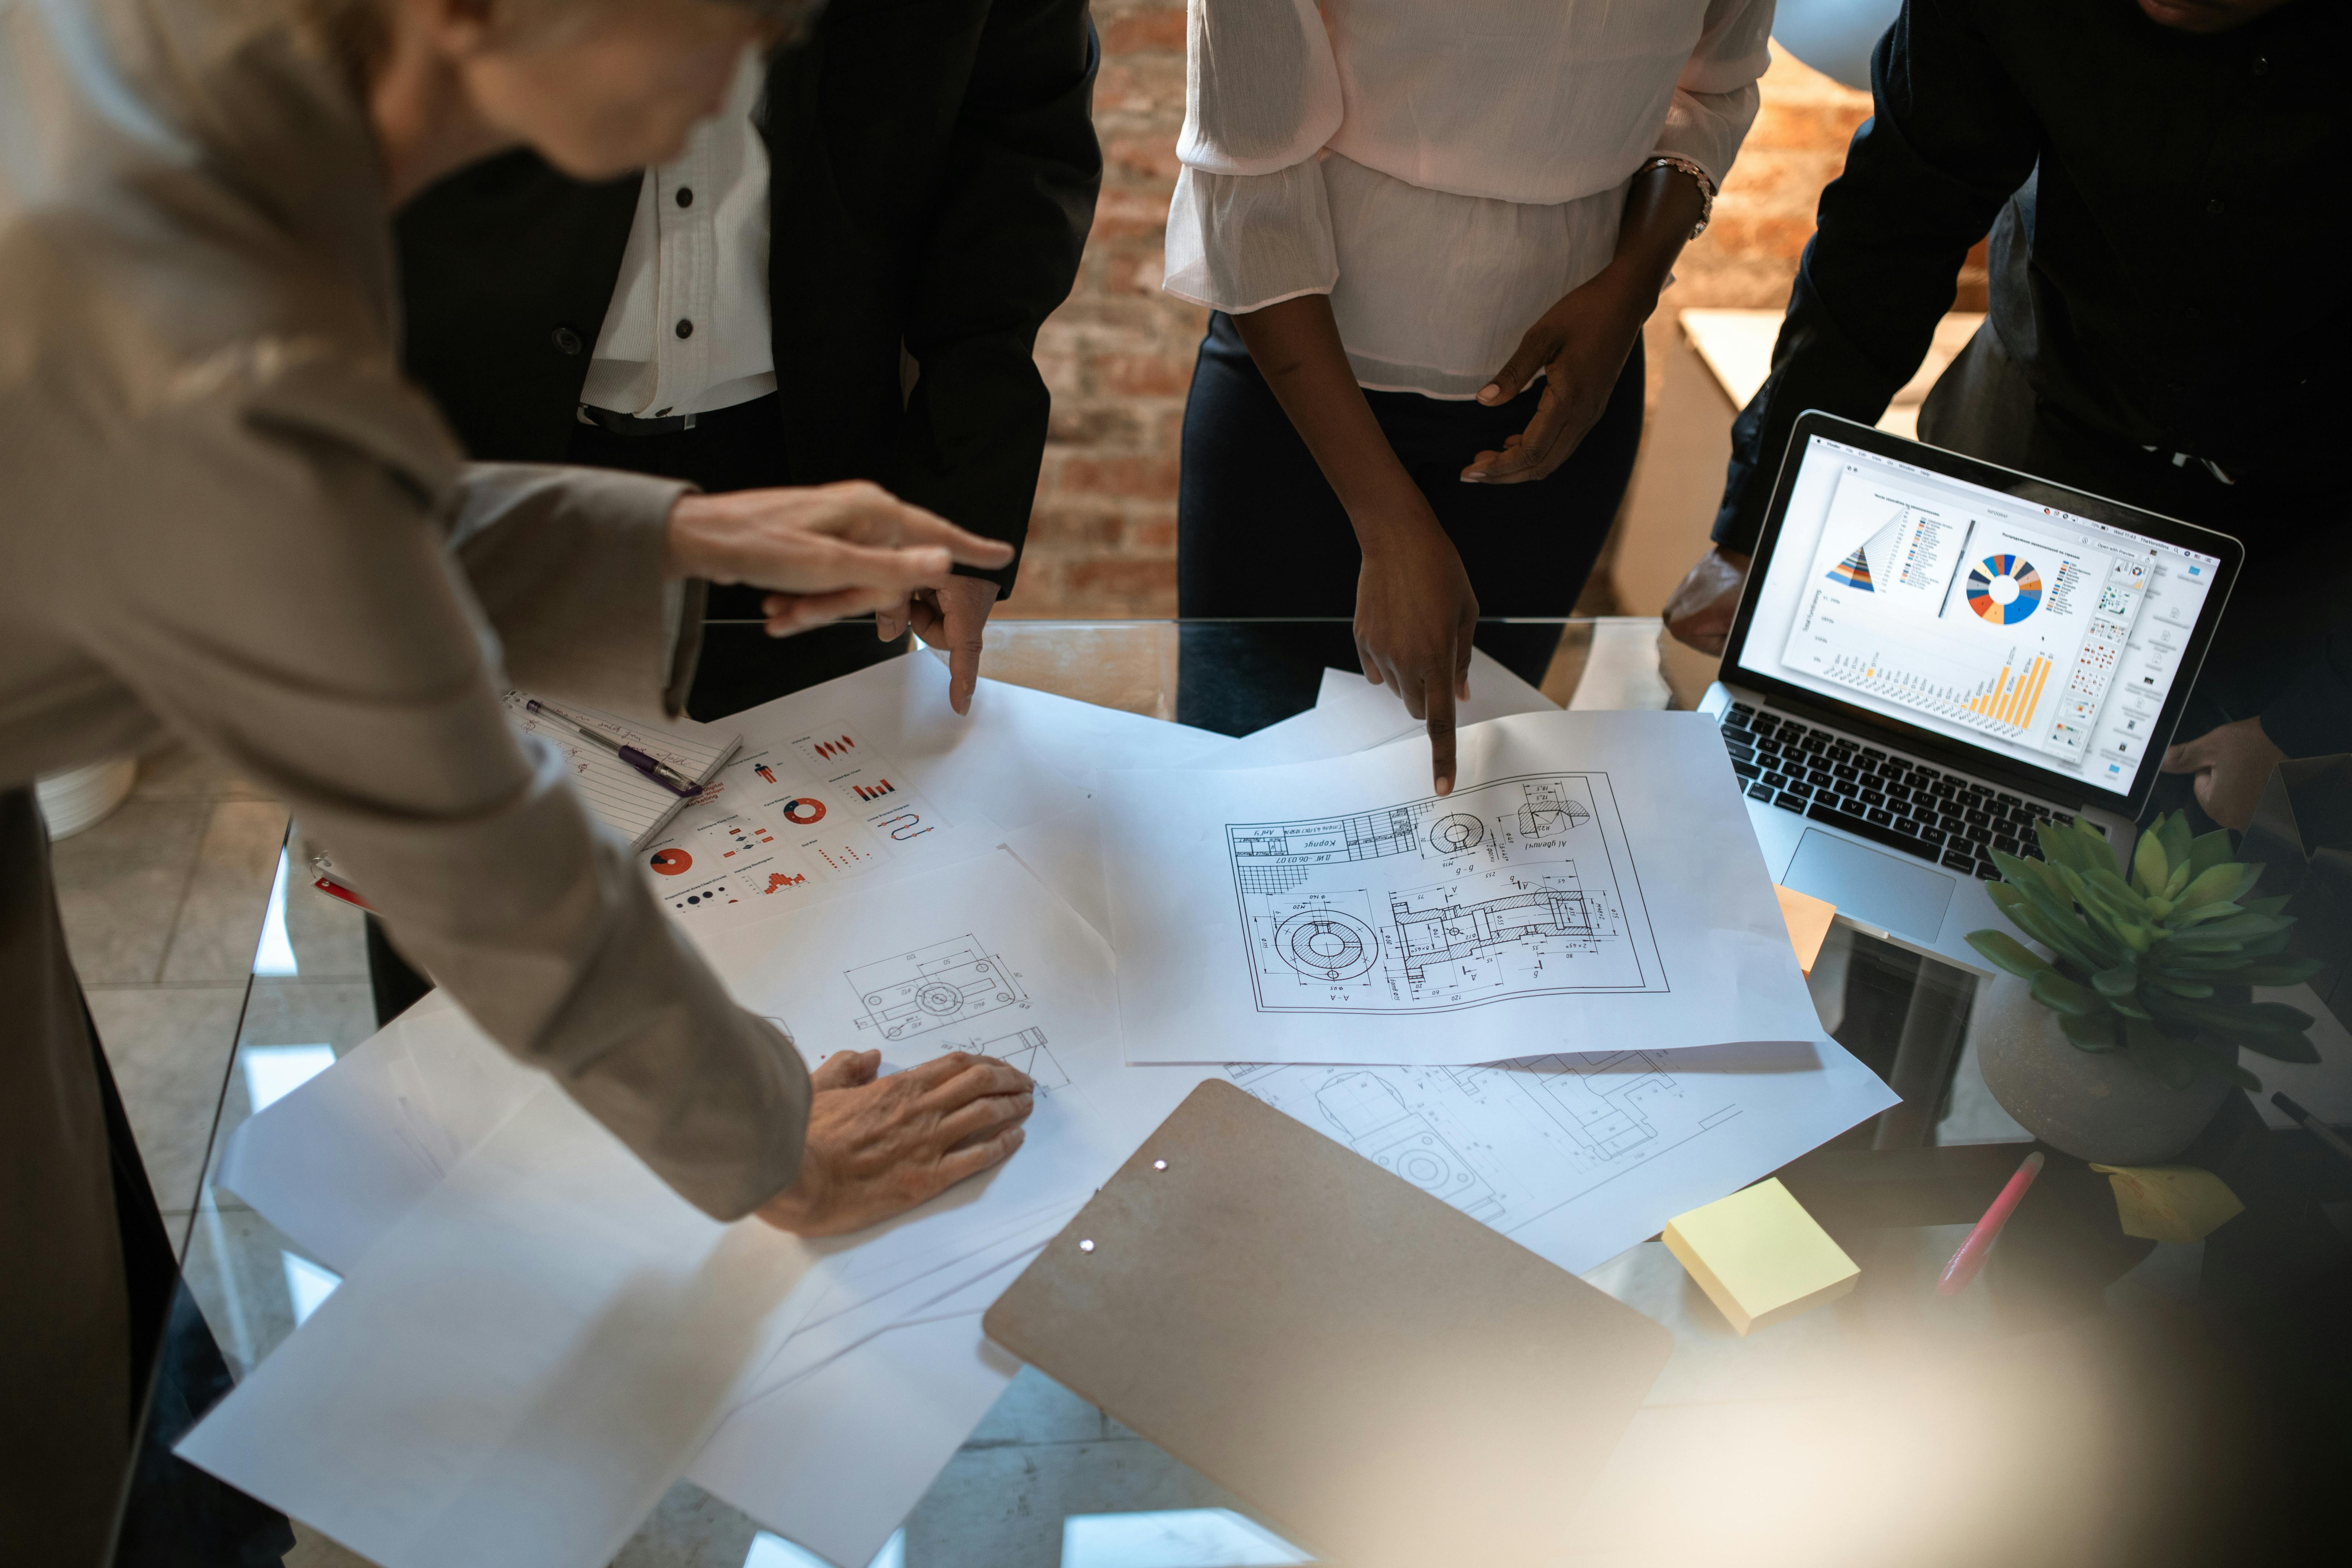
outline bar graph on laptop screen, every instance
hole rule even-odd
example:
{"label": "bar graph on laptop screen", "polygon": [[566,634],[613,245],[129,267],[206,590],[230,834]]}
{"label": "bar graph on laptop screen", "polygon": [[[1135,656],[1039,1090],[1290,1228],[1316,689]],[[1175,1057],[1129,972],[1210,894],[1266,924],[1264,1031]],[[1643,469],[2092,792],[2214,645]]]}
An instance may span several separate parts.
{"label": "bar graph on laptop screen", "polygon": [[2104,788],[2126,791],[2148,745],[2219,560],[1815,436],[1810,438],[1738,661],[1742,666]]}

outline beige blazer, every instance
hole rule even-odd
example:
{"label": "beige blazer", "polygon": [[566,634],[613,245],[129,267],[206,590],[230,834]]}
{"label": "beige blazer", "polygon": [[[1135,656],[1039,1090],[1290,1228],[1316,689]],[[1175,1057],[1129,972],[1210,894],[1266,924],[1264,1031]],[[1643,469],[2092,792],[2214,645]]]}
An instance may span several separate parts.
{"label": "beige blazer", "polygon": [[[662,531],[677,484],[588,470],[467,464],[430,403],[399,375],[390,225],[374,150],[351,80],[294,21],[290,0],[0,0],[0,788],[179,733],[278,795],[377,906],[397,942],[509,1050],[547,1070],[679,1193],[722,1219],[744,1214],[795,1177],[810,1091],[798,1055],[773,1028],[739,1009],[657,908],[623,843],[591,823],[551,750],[520,742],[500,716],[502,682],[623,710],[675,711],[693,669],[701,591],[692,584],[681,633],[665,632]],[[0,1140],[25,1110],[0,1105]]]}

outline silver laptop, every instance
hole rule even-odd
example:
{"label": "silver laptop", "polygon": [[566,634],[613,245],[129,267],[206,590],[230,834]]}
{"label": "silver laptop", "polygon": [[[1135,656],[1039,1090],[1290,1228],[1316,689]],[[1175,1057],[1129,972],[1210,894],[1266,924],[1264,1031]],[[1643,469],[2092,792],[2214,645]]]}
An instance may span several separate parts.
{"label": "silver laptop", "polygon": [[2122,860],[2243,557],[2239,542],[2217,532],[1811,411],[1794,428],[1718,675],[1701,707],[1720,721],[1769,868],[1782,884],[1835,903],[1842,921],[1982,974],[1991,971],[1964,941],[1969,931],[2003,925],[1982,884],[1997,877],[1990,851],[2035,854],[2034,825],[2084,817],[2103,831]]}

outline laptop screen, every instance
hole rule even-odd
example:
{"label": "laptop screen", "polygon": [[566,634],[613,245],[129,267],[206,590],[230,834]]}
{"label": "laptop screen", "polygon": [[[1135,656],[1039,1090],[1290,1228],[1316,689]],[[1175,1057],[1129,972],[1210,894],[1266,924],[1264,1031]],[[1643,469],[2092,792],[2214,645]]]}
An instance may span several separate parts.
{"label": "laptop screen", "polygon": [[[1821,431],[1827,419],[1810,416],[1792,443],[1777,530],[1767,532],[1760,583],[1750,583],[1737,668],[1909,725],[1986,755],[2118,796],[2130,796],[2147,758],[2168,740],[2166,709],[2191,651],[2200,654],[2200,614],[2224,574],[2221,557],[2042,501],[2073,496],[2047,484],[1996,489],[1856,444],[1860,439],[1965,469],[1982,466],[1883,437],[1840,440]],[[2167,531],[2196,537],[2204,531],[2173,525]]]}

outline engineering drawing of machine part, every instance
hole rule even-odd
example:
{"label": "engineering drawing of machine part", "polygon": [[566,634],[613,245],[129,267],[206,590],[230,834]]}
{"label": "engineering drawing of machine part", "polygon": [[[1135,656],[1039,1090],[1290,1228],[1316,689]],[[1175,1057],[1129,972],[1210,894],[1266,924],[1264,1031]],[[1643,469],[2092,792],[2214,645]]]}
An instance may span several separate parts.
{"label": "engineering drawing of machine part", "polygon": [[1318,1091],[1318,1108],[1359,1153],[1430,1194],[1481,1219],[1502,1212],[1502,1205],[1486,1182],[1422,1115],[1409,1111],[1394,1087],[1367,1072],[1354,1072],[1337,1077]]}
{"label": "engineering drawing of machine part", "polygon": [[1583,804],[1570,798],[1562,783],[1553,782],[1523,785],[1525,800],[1517,814],[1517,825],[1522,837],[1535,838],[1580,827],[1591,819],[1591,813]]}
{"label": "engineering drawing of machine part", "polygon": [[885,1039],[900,1040],[942,1029],[1026,1001],[1024,994],[1001,961],[969,936],[848,972],[846,978],[858,994],[866,1013],[857,1026],[877,1029]]}
{"label": "engineering drawing of machine part", "polygon": [[1634,1089],[1668,1080],[1663,1073],[1647,1075],[1616,1086],[1610,1094],[1596,1093],[1584,1072],[1570,1070],[1543,1075],[1538,1080],[1543,1095],[1551,1102],[1555,1117],[1571,1134],[1603,1158],[1614,1159],[1656,1138],[1656,1130],[1631,1100]]}
{"label": "engineering drawing of machine part", "polygon": [[1478,816],[1462,813],[1454,813],[1439,818],[1432,824],[1426,835],[1430,847],[1441,855],[1459,853],[1476,847],[1486,837],[1486,823]]}
{"label": "engineering drawing of machine part", "polygon": [[1433,910],[1414,910],[1402,899],[1391,900],[1391,913],[1410,983],[1421,984],[1428,964],[1474,956],[1523,938],[1537,935],[1590,935],[1593,927],[1581,892],[1542,890],[1488,900],[1466,908],[1450,903]]}
{"label": "engineering drawing of machine part", "polygon": [[1034,1026],[1013,1034],[982,1041],[972,1048],[979,1054],[996,1058],[1029,1077],[1039,1093],[1050,1095],[1053,1090],[1069,1087],[1070,1079],[1047,1048],[1046,1037],[1042,1028]]}
{"label": "engineering drawing of machine part", "polygon": [[1279,924],[1273,938],[1276,952],[1286,963],[1309,979],[1334,982],[1352,981],[1369,973],[1379,958],[1379,938],[1368,924],[1343,910],[1318,905],[1292,914]]}

